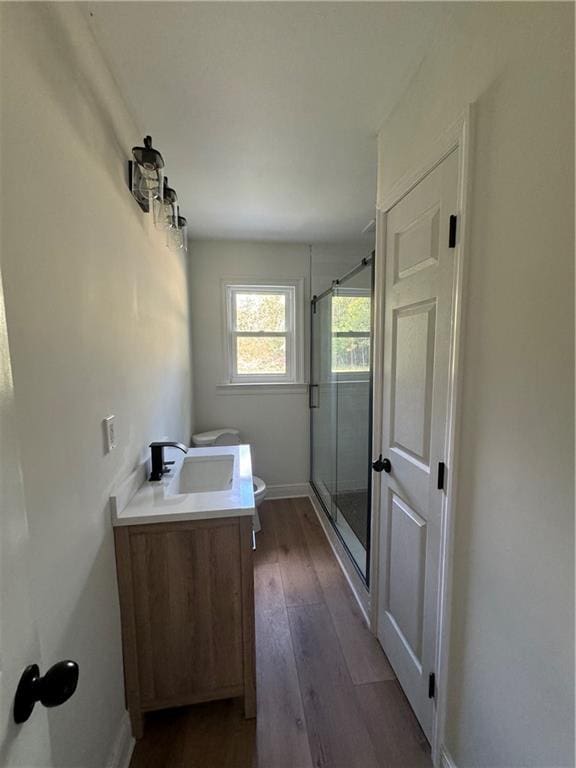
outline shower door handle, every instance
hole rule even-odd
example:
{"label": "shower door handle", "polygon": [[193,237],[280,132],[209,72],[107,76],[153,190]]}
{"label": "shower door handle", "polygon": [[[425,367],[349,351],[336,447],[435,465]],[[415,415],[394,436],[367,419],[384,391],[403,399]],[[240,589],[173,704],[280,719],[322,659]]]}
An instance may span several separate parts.
{"label": "shower door handle", "polygon": [[372,463],[372,467],[374,471],[379,472],[385,471],[386,473],[390,473],[392,468],[391,461],[387,458],[383,458],[381,453],[377,460]]}
{"label": "shower door handle", "polygon": [[[309,384],[309,408],[311,409],[319,407],[318,400],[319,384]],[[315,388],[317,391],[316,403],[314,403],[314,398],[313,394]]]}

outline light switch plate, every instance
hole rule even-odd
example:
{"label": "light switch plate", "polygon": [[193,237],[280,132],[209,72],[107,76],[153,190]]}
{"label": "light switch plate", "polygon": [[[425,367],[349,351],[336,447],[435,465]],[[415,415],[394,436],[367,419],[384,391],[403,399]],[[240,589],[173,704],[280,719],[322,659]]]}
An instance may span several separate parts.
{"label": "light switch plate", "polygon": [[115,421],[115,415],[110,415],[103,420],[104,436],[104,444],[105,452],[108,453],[112,451],[116,446]]}

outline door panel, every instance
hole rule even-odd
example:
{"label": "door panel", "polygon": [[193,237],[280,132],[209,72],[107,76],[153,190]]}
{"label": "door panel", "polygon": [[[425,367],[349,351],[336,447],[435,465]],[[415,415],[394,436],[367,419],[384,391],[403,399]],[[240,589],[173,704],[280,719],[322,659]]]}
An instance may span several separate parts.
{"label": "door panel", "polygon": [[393,409],[391,442],[395,449],[405,452],[428,466],[429,460],[435,324],[435,302],[422,305],[403,307],[394,312],[392,376],[393,380],[393,390],[390,404]]}
{"label": "door panel", "polygon": [[448,247],[449,216],[455,212],[458,168],[457,153],[453,152],[387,213],[386,222],[386,276],[384,333],[383,454],[391,461],[391,473],[381,475],[381,581],[379,595],[378,635],[427,737],[431,738],[434,704],[428,697],[428,677],[435,671],[439,551],[444,495],[436,486],[437,463],[446,460],[445,449],[452,308],[454,251]]}
{"label": "door panel", "polygon": [[23,768],[52,765],[47,710],[38,703],[30,720],[22,725],[15,725],[13,718],[13,702],[18,682],[23,671],[29,664],[38,664],[43,674],[39,639],[30,592],[28,569],[28,528],[21,471],[15,413],[14,394],[6,325],[2,282],[0,273],[0,765]]}
{"label": "door panel", "polygon": [[394,242],[394,257],[395,267],[394,272],[395,282],[410,276],[421,270],[435,265],[438,260],[438,244],[439,206],[435,205],[429,210],[424,212],[413,221],[405,229],[395,233]]}
{"label": "door panel", "polygon": [[420,662],[422,650],[422,624],[426,546],[426,521],[421,517],[395,494],[391,494],[390,501],[389,572],[389,586],[388,611],[395,622],[398,631],[416,659]]}

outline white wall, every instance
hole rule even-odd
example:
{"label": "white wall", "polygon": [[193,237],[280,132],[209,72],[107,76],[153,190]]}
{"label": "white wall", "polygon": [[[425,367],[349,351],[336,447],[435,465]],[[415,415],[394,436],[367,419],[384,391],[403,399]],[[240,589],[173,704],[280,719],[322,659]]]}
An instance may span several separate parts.
{"label": "white wall", "polygon": [[[124,710],[118,603],[108,496],[117,481],[125,477],[142,457],[150,440],[165,435],[186,441],[190,433],[190,384],[187,281],[185,260],[165,249],[125,187],[126,161],[145,129],[133,123],[77,9],[71,4],[2,3],[2,113],[0,131],[2,158],[2,265],[31,541],[33,598],[45,665],[67,657],[80,662],[80,686],[70,703],[49,712],[52,755],[43,765],[58,768],[104,768]],[[115,413],[119,448],[104,456],[101,419]],[[34,728],[34,718],[24,728]]]}
{"label": "white wall", "polygon": [[574,594],[573,411],[574,103],[574,8],[561,3],[448,3],[452,16],[401,102],[382,128],[379,139],[379,199],[405,171],[416,168],[434,140],[468,102],[477,102],[465,343],[462,442],[457,513],[452,644],[447,743],[457,766],[568,766],[574,764]]}
{"label": "white wall", "polygon": [[330,288],[332,281],[338,279],[361,262],[363,258],[368,257],[374,248],[373,236],[367,236],[363,240],[347,243],[317,243],[312,246],[311,255],[311,295],[318,295]]}
{"label": "white wall", "polygon": [[223,350],[224,333],[221,294],[221,281],[226,278],[259,279],[275,280],[300,278],[305,281],[304,328],[309,329],[309,286],[310,254],[308,245],[253,242],[215,241],[191,242],[190,253],[190,281],[191,311],[194,357],[195,429],[201,431],[221,427],[234,427],[240,429],[242,439],[252,445],[254,471],[270,485],[285,485],[306,483],[309,477],[308,396],[305,386],[296,392],[240,393],[230,388],[220,387],[226,378]]}

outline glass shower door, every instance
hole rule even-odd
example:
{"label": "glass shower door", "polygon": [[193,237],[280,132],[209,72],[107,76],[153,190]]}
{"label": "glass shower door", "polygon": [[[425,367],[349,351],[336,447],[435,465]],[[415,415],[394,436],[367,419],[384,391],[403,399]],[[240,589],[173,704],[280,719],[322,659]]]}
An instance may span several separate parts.
{"label": "glass shower door", "polygon": [[371,468],[370,458],[371,444],[371,332],[372,310],[372,270],[367,267],[335,287],[332,303],[332,337],[334,374],[337,380],[337,459],[336,474],[337,478],[335,503],[336,509],[335,523],[340,535],[361,573],[367,579],[369,553]]}
{"label": "glass shower door", "polygon": [[333,518],[335,514],[337,443],[336,437],[337,417],[337,398],[336,383],[331,376],[330,359],[331,295],[327,295],[312,304],[311,343],[311,374],[310,397],[311,425],[311,477],[313,485],[329,516]]}
{"label": "glass shower door", "polygon": [[311,363],[311,483],[335,530],[364,580],[368,583],[369,554],[370,548],[371,474],[372,364],[371,357],[373,269],[368,259],[312,302]]}

